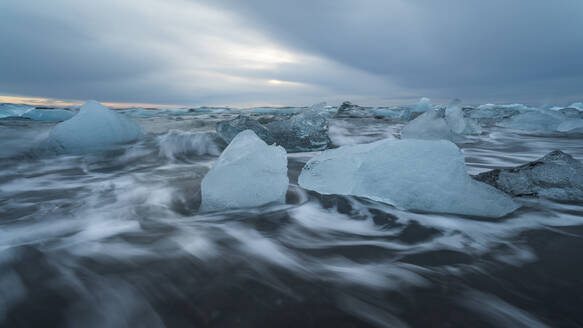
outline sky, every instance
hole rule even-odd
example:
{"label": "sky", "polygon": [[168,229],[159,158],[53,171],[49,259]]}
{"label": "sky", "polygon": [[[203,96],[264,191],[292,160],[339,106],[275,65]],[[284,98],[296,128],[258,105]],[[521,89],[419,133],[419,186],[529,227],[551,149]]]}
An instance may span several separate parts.
{"label": "sky", "polygon": [[436,104],[460,97],[467,104],[494,103],[565,104],[583,100],[583,0],[358,0],[198,0],[0,0],[0,99],[40,99],[62,103],[95,99],[103,102],[202,106],[306,105],[326,101],[333,106],[347,99],[358,104],[373,106],[413,103],[423,96],[431,98]]}

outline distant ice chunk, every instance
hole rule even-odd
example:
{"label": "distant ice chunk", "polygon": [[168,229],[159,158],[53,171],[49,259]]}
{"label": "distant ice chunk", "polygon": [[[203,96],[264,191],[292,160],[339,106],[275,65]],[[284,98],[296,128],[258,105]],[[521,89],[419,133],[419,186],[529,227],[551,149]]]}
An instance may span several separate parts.
{"label": "distant ice chunk", "polygon": [[206,211],[213,211],[227,209],[255,207],[270,203],[284,203],[289,182],[287,172],[287,155],[285,149],[280,146],[269,146],[251,130],[245,130],[237,135],[222,153],[212,168],[203,178],[201,186],[202,199],[201,210]]}
{"label": "distant ice chunk", "polygon": [[455,137],[447,123],[441,116],[439,111],[431,110],[424,113],[415,119],[411,121],[401,130],[401,139],[414,139],[437,140],[441,139],[446,140],[454,140]]}
{"label": "distant ice chunk", "polygon": [[314,111],[320,113],[321,113],[327,110],[326,109],[327,103],[325,102],[322,102],[311,105],[308,109],[308,110]]}
{"label": "distant ice chunk", "polygon": [[0,119],[9,118],[21,117],[22,114],[32,108],[28,105],[20,104],[0,103]]}
{"label": "distant ice chunk", "polygon": [[328,135],[328,122],[324,114],[324,110],[325,102],[314,106],[286,120],[280,120],[269,123],[266,126],[273,136],[277,144],[282,146],[289,152],[294,152],[317,151],[326,149],[331,146],[331,141]]}
{"label": "distant ice chunk", "polygon": [[558,125],[557,130],[558,132],[573,133],[583,133],[583,119],[567,119]]}
{"label": "distant ice chunk", "polygon": [[269,107],[255,107],[253,108],[247,109],[250,115],[276,115],[278,110],[277,108]]}
{"label": "distant ice chunk", "polygon": [[541,109],[524,112],[510,118],[497,123],[497,126],[511,129],[535,132],[550,133],[558,132],[565,133],[583,133],[583,113],[576,109],[570,108]]}
{"label": "distant ice chunk", "polygon": [[256,107],[248,110],[250,114],[255,115],[290,115],[299,113],[304,110],[304,108],[296,107]]}
{"label": "distant ice chunk", "polygon": [[160,156],[172,159],[183,156],[196,155],[196,156],[209,155],[218,156],[221,152],[221,145],[223,142],[217,134],[210,132],[191,132],[172,129],[167,133],[156,138],[160,150],[159,151]]}
{"label": "distant ice chunk", "polygon": [[245,130],[250,130],[254,131],[256,135],[268,144],[272,145],[275,141],[271,132],[267,128],[257,121],[251,118],[241,115],[236,118],[232,120],[218,122],[216,126],[216,131],[218,134],[226,143],[230,143],[236,135]]}
{"label": "distant ice chunk", "polygon": [[336,194],[360,196],[387,203],[404,209],[492,217],[501,217],[513,211],[519,207],[508,195],[488,185],[473,180],[467,173],[463,155],[454,143],[443,140],[438,141],[416,140],[382,140],[370,144],[346,146],[324,152],[310,160],[302,170],[299,179],[300,186],[324,194]]}
{"label": "distant ice chunk", "polygon": [[519,114],[520,110],[524,110],[524,105],[520,104],[502,105],[488,104],[484,104],[486,105],[481,105],[476,108],[469,110],[469,117],[476,119],[490,119],[499,120],[513,116]]}
{"label": "distant ice chunk", "polygon": [[426,112],[433,109],[431,102],[429,98],[424,97],[420,99],[420,100],[415,106],[413,109],[414,112]]}
{"label": "distant ice chunk", "polygon": [[41,121],[65,121],[71,118],[75,115],[75,112],[69,110],[61,109],[46,109],[32,108],[23,113],[20,117],[27,118],[32,120]]}
{"label": "distant ice chunk", "polygon": [[566,153],[557,150],[552,152],[537,160],[514,168],[498,169],[478,174],[474,178],[479,181],[487,183],[505,192],[514,196],[538,196],[553,199],[571,201],[583,201],[583,164]]}
{"label": "distant ice chunk", "polygon": [[349,101],[344,101],[338,108],[336,113],[333,117],[340,118],[358,118],[371,117],[372,113],[367,110],[366,108],[353,104]]}
{"label": "distant ice chunk", "polygon": [[143,136],[143,132],[140,126],[134,121],[103,106],[98,101],[87,101],[81,108],[78,114],[68,120],[58,124],[52,129],[46,142],[47,146],[59,152],[76,153],[84,153],[94,151],[104,150],[118,144],[128,143],[137,140]]}
{"label": "distant ice chunk", "polygon": [[574,108],[580,111],[583,111],[583,102],[575,102],[568,106],[570,108]]}
{"label": "distant ice chunk", "polygon": [[405,113],[404,114],[405,110],[401,111],[396,110],[392,108],[381,107],[379,108],[372,108],[371,111],[374,115],[375,117],[396,118],[402,118],[408,114],[410,115],[410,113]]}
{"label": "distant ice chunk", "polygon": [[455,99],[448,105],[445,111],[445,119],[453,133],[460,135],[481,134],[482,130],[479,124],[473,119],[465,118],[462,110],[460,106],[461,102],[459,99]]}
{"label": "distant ice chunk", "polygon": [[494,104],[488,103],[490,104],[484,104],[477,107],[479,109],[490,110],[488,109],[505,110],[510,110],[519,112],[532,110],[536,110],[536,108],[527,106],[527,105],[517,103],[511,104]]}
{"label": "distant ice chunk", "polygon": [[548,111],[540,111],[532,111],[524,112],[496,124],[497,126],[512,129],[539,132],[552,132],[556,131],[561,123],[565,118],[564,115],[559,112],[547,110]]}
{"label": "distant ice chunk", "polygon": [[583,119],[583,111],[579,110],[575,108],[561,108],[557,109],[550,109],[553,110],[557,110],[567,118],[579,118]]}

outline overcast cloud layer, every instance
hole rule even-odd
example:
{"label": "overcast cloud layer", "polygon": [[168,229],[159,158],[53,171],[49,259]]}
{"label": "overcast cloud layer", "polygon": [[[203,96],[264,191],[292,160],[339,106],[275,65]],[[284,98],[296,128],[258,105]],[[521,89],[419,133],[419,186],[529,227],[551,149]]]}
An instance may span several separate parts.
{"label": "overcast cloud layer", "polygon": [[93,1],[63,0],[43,1],[1,0],[0,8],[0,94],[68,99],[97,99],[101,101],[197,105],[238,105],[277,104],[304,105],[325,100],[333,104],[346,99],[362,104],[377,105],[414,102],[417,97],[428,96],[439,102],[460,96],[467,103],[500,102],[521,102],[534,104],[567,103],[583,98],[583,0],[490,0],[486,1],[374,0],[350,1],[309,0],[284,1],[262,0],[212,0],[198,1],[176,0],[115,0]]}

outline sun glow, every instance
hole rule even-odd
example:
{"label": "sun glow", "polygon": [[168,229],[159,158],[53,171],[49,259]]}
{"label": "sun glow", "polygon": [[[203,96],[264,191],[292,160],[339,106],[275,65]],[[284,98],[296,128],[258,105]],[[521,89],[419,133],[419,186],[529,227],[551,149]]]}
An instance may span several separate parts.
{"label": "sun glow", "polygon": [[282,85],[295,86],[299,86],[303,84],[301,83],[288,81],[284,81],[275,79],[271,79],[266,82],[272,85],[278,85],[276,86]]}

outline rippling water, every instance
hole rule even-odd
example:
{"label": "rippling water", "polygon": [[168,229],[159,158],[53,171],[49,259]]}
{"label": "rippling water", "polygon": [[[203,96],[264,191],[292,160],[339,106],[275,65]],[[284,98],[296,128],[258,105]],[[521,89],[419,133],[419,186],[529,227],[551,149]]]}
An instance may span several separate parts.
{"label": "rippling water", "polygon": [[[490,327],[583,326],[583,262],[583,204],[557,202],[535,198],[517,199],[524,207],[506,218],[493,220],[470,217],[409,212],[358,197],[322,196],[297,186],[299,171],[314,153],[288,154],[290,183],[286,204],[230,212],[199,213],[201,180],[223,149],[206,131],[214,131],[214,122],[225,117],[186,116],[141,118],[139,122],[148,133],[144,140],[104,153],[81,156],[46,156],[29,149],[46,136],[53,123],[13,121],[0,123],[0,321],[4,327],[53,326],[96,327],[237,327],[366,327],[458,327]],[[491,127],[482,136],[472,137],[461,144],[470,173],[525,163],[558,148],[583,160],[583,138],[554,135],[528,135]],[[365,143],[398,136],[402,124],[372,119],[332,119],[329,134],[336,145]]]}

